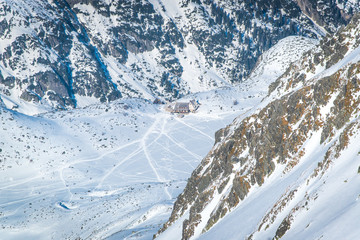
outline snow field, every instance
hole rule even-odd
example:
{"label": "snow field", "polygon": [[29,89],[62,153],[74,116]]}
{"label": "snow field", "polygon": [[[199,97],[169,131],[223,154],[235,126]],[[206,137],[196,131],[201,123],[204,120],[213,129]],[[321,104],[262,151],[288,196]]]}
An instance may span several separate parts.
{"label": "snow field", "polygon": [[6,239],[20,239],[27,234],[38,239],[46,239],[50,236],[55,239],[80,237],[85,238],[103,238],[119,231],[131,234],[135,231],[140,231],[136,236],[143,235],[147,238],[156,232],[169,215],[175,199],[185,186],[186,180],[205,154],[209,151],[213,143],[215,130],[222,127],[223,121],[230,122],[236,115],[235,111],[220,120],[211,118],[203,122],[205,116],[190,115],[178,120],[177,115],[171,115],[142,100],[127,100],[105,105],[94,105],[87,108],[63,112],[47,113],[33,118],[7,110],[3,110],[1,135],[6,137],[1,139],[2,156],[6,156],[1,165],[0,206],[0,234]]}
{"label": "snow field", "polygon": [[[6,239],[22,239],[25,235],[38,239],[73,239],[77,237],[93,239],[100,239],[108,237],[112,239],[149,239],[169,217],[173,203],[185,186],[187,178],[214,144],[214,132],[231,122],[236,116],[240,119],[267,103],[267,86],[279,76],[280,71],[267,72],[258,70],[256,77],[257,81],[249,81],[235,87],[228,87],[187,96],[182,101],[195,98],[202,104],[197,113],[180,118],[163,111],[163,106],[157,106],[140,99],[126,99],[107,104],[97,104],[75,110],[51,112],[33,116],[29,116],[1,108],[0,139],[1,156],[0,169],[0,235]],[[279,56],[266,61],[277,66],[289,64],[293,59]],[[312,47],[310,43],[298,44],[300,51]],[[91,103],[92,99],[80,99],[85,104]],[[287,41],[278,43],[287,45]],[[34,110],[33,114],[42,111]],[[264,70],[266,65],[260,64]],[[290,41],[300,40],[295,38]],[[283,55],[288,56],[285,51]]]}

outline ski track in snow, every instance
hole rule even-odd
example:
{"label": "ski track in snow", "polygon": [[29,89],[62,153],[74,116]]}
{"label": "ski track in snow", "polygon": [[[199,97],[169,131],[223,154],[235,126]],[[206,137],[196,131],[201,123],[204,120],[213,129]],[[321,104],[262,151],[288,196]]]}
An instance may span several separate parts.
{"label": "ski track in snow", "polygon": [[37,177],[27,178],[26,180],[12,184],[8,185],[5,186],[0,188],[0,190],[4,190],[7,189],[21,185],[23,185],[32,181],[36,179],[38,179],[41,177],[39,176],[35,176]]}
{"label": "ski track in snow", "polygon": [[[141,142],[142,147],[145,155],[148,162],[158,181],[159,182],[165,182],[165,179],[162,177],[160,175],[156,169],[159,166],[155,163],[157,162],[153,159],[152,159],[151,155],[148,150],[148,147],[146,143],[148,139],[150,134],[154,132],[154,130],[153,130],[157,125],[159,121],[159,119],[157,119],[145,134]],[[172,198],[170,193],[169,193],[167,188],[165,186],[164,190],[170,201],[171,197]],[[157,138],[161,138],[159,137],[163,134],[161,133],[160,133]],[[162,124],[162,125],[163,126],[165,123]],[[157,139],[153,140],[156,141]],[[152,142],[151,145],[153,142],[152,140]]]}
{"label": "ski track in snow", "polygon": [[193,130],[200,133],[201,134],[209,139],[213,141],[214,139],[214,138],[203,132],[199,130],[199,129],[192,126],[184,122],[184,121],[177,118],[176,119],[177,121]]}
{"label": "ski track in snow", "polygon": [[[182,149],[188,153],[196,159],[201,160],[202,157],[197,154],[190,151],[186,148],[177,142],[170,136],[167,134],[165,134],[166,137],[177,146]],[[193,169],[195,167],[191,165],[190,165]],[[176,154],[174,153],[174,155],[178,155]]]}
{"label": "ski track in snow", "polygon": [[118,162],[112,169],[105,174],[99,183],[95,188],[95,189],[99,189],[101,188],[104,181],[107,178],[119,167],[125,162],[132,158],[133,157],[138,154],[142,151],[143,147],[139,147],[134,151],[129,154],[123,159]]}
{"label": "ski track in snow", "polygon": [[[265,95],[253,94],[254,89],[244,90],[222,90],[196,95],[202,104],[197,113],[180,118],[163,111],[160,107],[151,106],[139,100],[124,100],[121,104],[111,103],[106,108],[102,105],[71,111],[67,113],[56,113],[24,120],[19,116],[14,117],[28,129],[30,137],[44,135],[43,140],[32,143],[31,137],[26,144],[33,145],[34,151],[30,153],[31,164],[23,153],[24,166],[18,165],[13,161],[13,168],[4,168],[0,180],[0,238],[9,239],[24,239],[24,236],[36,239],[74,239],[78,237],[85,239],[102,239],[115,234],[113,239],[149,239],[169,217],[176,196],[181,193],[190,174],[210,150],[214,143],[214,132],[232,122],[235,117],[248,114],[252,108],[257,106]],[[14,125],[15,131],[13,135],[5,131],[5,135],[16,147],[26,148],[17,141],[23,133]],[[258,85],[267,89],[268,81],[260,79]],[[130,105],[128,109],[122,108],[125,104]],[[234,100],[240,101],[237,105],[233,104]]]}
{"label": "ski track in snow", "polygon": [[[136,208],[125,208],[117,218],[109,220],[108,216],[104,218],[103,223],[87,223],[89,229],[99,229],[92,233],[85,231],[79,236],[88,238],[108,236],[118,231],[129,227],[137,229],[134,216],[147,213],[148,205],[163,204],[167,206],[155,215],[164,216],[162,220],[157,220],[157,216],[149,219],[156,224],[165,220],[177,195],[185,185],[185,181],[190,175],[192,171],[211,148],[214,138],[204,131],[214,131],[233,119],[237,115],[236,111],[230,111],[221,117],[211,118],[202,124],[203,115],[186,116],[181,120],[171,114],[160,111],[156,113],[143,113],[137,116],[136,124],[140,126],[141,121],[147,122],[143,128],[139,128],[139,133],[128,142],[98,151],[86,151],[78,157],[70,157],[65,161],[59,161],[54,167],[45,169],[40,166],[40,171],[31,172],[10,182],[6,181],[0,188],[0,207],[7,209],[0,218],[7,216],[15,225],[18,233],[33,232],[32,228],[22,228],[22,225],[17,223],[18,216],[32,203],[37,212],[47,211],[46,208],[55,208],[56,216],[63,217],[66,224],[55,224],[53,230],[66,228],[70,236],[78,236],[72,229],[75,225],[80,227],[78,220],[72,220],[64,214],[71,216],[72,212],[81,211],[92,209],[92,204],[83,200],[91,197],[97,202],[104,198],[110,200],[117,196],[126,199],[130,196]],[[78,121],[76,116],[72,116],[68,119],[60,120],[51,117],[52,124],[39,124],[58,134],[63,133],[76,141],[89,141],[80,132],[69,126],[76,124],[90,126],[82,123],[93,122],[82,118],[80,114]],[[92,180],[88,181],[81,175],[86,174],[85,169],[92,167],[99,172],[92,176]],[[126,236],[131,239],[133,235],[143,234],[150,236],[146,228]],[[139,164],[140,168],[127,171],[132,164]],[[96,212],[109,212],[100,205],[95,205],[99,208]],[[134,189],[132,193],[123,195],[123,191],[129,188]],[[152,191],[147,196],[141,188],[146,187]],[[42,239],[47,233],[36,235],[37,239]],[[56,145],[58,141],[51,140],[49,146]],[[91,216],[92,212],[88,210],[82,213]],[[146,195],[140,196],[135,192],[141,191]],[[127,179],[128,183],[119,181],[118,179]],[[35,205],[42,200],[46,202],[41,205]],[[6,197],[6,193],[11,193],[12,198]],[[14,239],[21,239],[21,234],[16,238],[16,233]],[[30,215],[21,218],[31,219]],[[79,223],[85,223],[86,217]],[[48,158],[44,157],[47,161],[53,157]],[[154,227],[153,232],[159,227]]]}
{"label": "ski track in snow", "polygon": [[[97,157],[93,158],[78,160],[65,165],[59,170],[59,174],[60,178],[61,181],[68,191],[70,196],[70,202],[72,199],[73,194],[71,192],[70,188],[67,186],[66,181],[63,176],[63,171],[71,166],[81,163],[91,162],[96,161],[100,161],[106,156],[114,153],[130,146],[139,142],[139,140],[136,140],[131,142],[113,150],[104,153]],[[131,153],[125,158],[122,160],[104,176],[96,187],[96,188],[100,188],[104,180],[117,168],[123,163],[128,160],[132,157],[140,152],[141,148],[138,148],[137,150]]]}

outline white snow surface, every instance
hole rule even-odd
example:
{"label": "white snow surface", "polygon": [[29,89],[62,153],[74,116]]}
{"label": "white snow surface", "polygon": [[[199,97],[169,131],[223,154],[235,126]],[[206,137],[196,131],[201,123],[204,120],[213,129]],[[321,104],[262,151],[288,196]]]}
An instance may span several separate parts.
{"label": "white snow surface", "polygon": [[[270,179],[266,180],[264,185],[251,191],[249,195],[242,201],[234,211],[230,213],[207,232],[196,239],[245,239],[253,233],[252,239],[272,239],[275,235],[277,228],[292,208],[298,209],[292,222],[291,227],[281,239],[357,239],[360,233],[356,219],[360,212],[360,196],[359,187],[360,175],[358,171],[360,163],[359,143],[360,137],[360,132],[358,128],[356,134],[349,140],[351,144],[343,151],[341,155],[330,167],[323,176],[314,178],[311,176],[316,168],[318,163],[326,153],[328,145],[322,146],[318,144],[320,137],[319,132],[311,137],[306,148],[306,155],[294,170],[289,174],[282,173],[282,169],[278,170],[270,176]],[[286,210],[277,213],[274,223],[260,229],[259,224],[263,218],[283,195],[296,188],[295,197],[285,206]],[[359,117],[356,121],[359,125]]]}
{"label": "white snow surface", "polygon": [[[187,178],[202,158],[209,150],[213,142],[213,132],[222,126],[222,122],[212,120],[206,121],[206,116],[189,116],[181,120],[139,99],[111,103],[107,105],[95,105],[82,109],[64,112],[57,112],[31,117],[14,112],[3,110],[1,114],[1,139],[0,212],[0,235],[2,239],[21,239],[25,236],[38,239],[91,238],[95,239],[103,238],[121,230],[130,232],[137,231],[152,235],[158,228],[157,223],[166,221],[174,199],[183,188]],[[229,114],[230,119],[234,117]]]}
{"label": "white snow surface", "polygon": [[[359,146],[360,132],[360,116],[358,112],[351,117],[349,122],[341,129],[337,129],[334,137],[328,142],[320,143],[321,134],[322,130],[311,132],[303,146],[304,155],[296,166],[289,171],[284,171],[284,166],[276,166],[275,172],[271,174],[261,187],[257,186],[252,187],[246,198],[242,201],[224,217],[214,224],[210,230],[204,233],[203,229],[209,218],[209,212],[216,210],[214,202],[220,197],[216,194],[201,213],[201,220],[194,230],[194,235],[191,239],[217,240],[222,239],[272,239],[285,218],[290,217],[290,228],[281,239],[358,239],[360,235],[357,218],[360,213],[360,193],[359,189],[360,173],[360,150]],[[347,68],[350,64],[359,62],[359,47],[352,49],[344,58],[328,69],[320,69],[310,80],[314,82],[322,77],[328,76]],[[328,168],[318,170],[328,150],[339,144],[341,138],[340,134],[350,124],[354,124],[348,138],[349,145],[340,151],[340,157],[330,156],[331,162]],[[254,78],[250,81],[249,90],[252,88],[264,93],[265,89],[260,88],[266,81],[267,70],[263,74]],[[324,119],[331,113],[335,98],[331,97],[327,105],[321,107],[320,112]],[[161,234],[158,239],[181,239],[182,231],[176,232],[169,228],[173,238],[169,235],[168,230]],[[265,99],[258,105],[259,109],[269,103],[271,96]],[[240,122],[244,116],[255,112],[251,107],[250,111],[236,119]],[[268,69],[276,69],[276,64],[267,64]],[[261,67],[257,67],[252,76],[255,76]],[[282,92],[284,95],[295,90],[291,89],[287,92]],[[173,225],[180,225],[177,221]],[[261,79],[258,85],[257,79]],[[335,91],[333,96],[337,96]],[[290,196],[293,191],[294,195]]]}
{"label": "white snow surface", "polygon": [[[242,118],[265,104],[268,85],[278,77],[291,62],[299,58],[302,53],[314,46],[315,41],[298,37],[291,37],[281,41],[266,53],[249,80],[240,85],[187,96],[183,101],[195,98],[202,104],[198,111],[180,118],[165,111],[163,105],[154,105],[143,99],[126,99],[107,104],[94,104],[87,107],[72,110],[51,112],[30,116],[0,106],[0,239],[74,239],[78,237],[85,239],[151,239],[153,235],[169,217],[174,201],[184,188],[188,177],[214,144],[214,132],[227,125],[236,117]],[[2,97],[6,106],[10,106],[9,100]],[[83,98],[84,105],[93,100]],[[260,191],[272,191],[269,187]],[[32,113],[43,112],[35,109]],[[179,234],[178,227],[173,232]]]}

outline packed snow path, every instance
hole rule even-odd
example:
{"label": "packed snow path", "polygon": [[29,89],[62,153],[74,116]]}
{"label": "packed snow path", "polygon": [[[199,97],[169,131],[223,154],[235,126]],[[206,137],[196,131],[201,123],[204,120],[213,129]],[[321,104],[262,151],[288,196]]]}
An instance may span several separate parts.
{"label": "packed snow path", "polygon": [[[14,129],[13,133],[5,132],[11,146],[6,148],[14,148],[14,155],[10,155],[3,163],[0,186],[0,234],[6,239],[20,239],[26,236],[38,239],[58,238],[102,238],[110,236],[124,238],[150,238],[168,217],[175,199],[185,186],[187,178],[214,144],[214,132],[231,121],[240,111],[229,111],[221,116],[201,113],[187,115],[181,119],[146,103],[138,103],[131,100],[127,105],[114,103],[108,106],[108,111],[98,106],[72,111],[65,114],[61,112],[50,113],[37,117],[31,117],[11,112],[2,113],[3,122],[8,117],[14,120],[6,123],[8,129]],[[27,150],[16,160],[16,149],[23,149],[25,145]],[[14,141],[24,134],[28,140]]]}
{"label": "packed snow path", "polygon": [[174,200],[182,191],[190,174],[213,146],[215,131],[227,125],[237,116],[244,116],[251,113],[251,109],[260,108],[267,103],[261,99],[267,95],[268,85],[283,73],[286,67],[314,45],[314,41],[301,38],[291,37],[281,41],[263,56],[264,60],[253,74],[252,79],[238,86],[219,89],[190,96],[182,102],[194,98],[202,103],[198,112],[181,118],[162,111],[161,107],[152,105],[142,99],[132,99],[117,101],[110,104],[100,104],[70,111],[60,111],[33,117],[6,110],[0,104],[0,239],[104,239],[151,239],[153,235],[169,217]]}

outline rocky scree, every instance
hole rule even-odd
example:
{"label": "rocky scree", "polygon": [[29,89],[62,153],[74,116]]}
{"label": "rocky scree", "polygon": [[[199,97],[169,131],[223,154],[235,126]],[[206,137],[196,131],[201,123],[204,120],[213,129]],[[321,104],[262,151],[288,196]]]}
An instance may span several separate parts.
{"label": "rocky scree", "polygon": [[[214,147],[192,174],[184,191],[175,202],[173,211],[169,220],[159,232],[163,231],[186,212],[189,211],[189,218],[183,222],[183,232],[182,239],[189,239],[201,221],[206,221],[206,227],[201,231],[207,231],[221,218],[238,205],[246,196],[254,185],[261,186],[269,175],[273,172],[277,165],[285,165],[284,172],[289,172],[301,159],[305,154],[304,143],[316,132],[321,132],[321,138],[319,144],[325,144],[331,141],[337,131],[343,132],[338,143],[333,146],[325,156],[322,166],[326,166],[330,155],[336,158],[348,143],[346,136],[350,134],[353,124],[342,130],[359,111],[359,104],[360,64],[356,62],[345,66],[329,76],[302,82],[304,86],[295,91],[285,94],[279,99],[272,102],[257,113],[242,120],[238,119],[232,124],[216,133],[216,142]],[[212,211],[209,219],[201,219],[201,214],[217,193],[221,195],[221,200]],[[352,25],[339,33],[335,38],[350,32],[358,32],[358,18],[354,18]],[[290,226],[288,218],[283,221],[276,234],[278,238],[282,236]],[[329,54],[327,61],[337,62],[337,54],[333,50],[334,54]],[[291,80],[298,78],[296,72],[292,75],[288,73],[292,71],[291,67],[286,76]],[[325,114],[320,113],[328,104],[332,104],[330,112]],[[348,45],[348,49],[354,49],[358,42],[354,41]],[[354,39],[360,39],[358,33]],[[305,55],[306,59],[310,55]]]}

